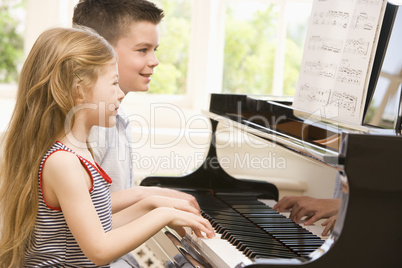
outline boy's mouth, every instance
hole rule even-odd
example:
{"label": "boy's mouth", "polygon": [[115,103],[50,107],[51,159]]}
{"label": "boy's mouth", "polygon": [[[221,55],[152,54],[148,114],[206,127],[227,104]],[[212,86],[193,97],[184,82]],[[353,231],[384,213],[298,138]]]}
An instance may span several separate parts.
{"label": "boy's mouth", "polygon": [[140,73],[140,75],[144,77],[149,78],[151,77],[152,73],[148,74],[146,74]]}

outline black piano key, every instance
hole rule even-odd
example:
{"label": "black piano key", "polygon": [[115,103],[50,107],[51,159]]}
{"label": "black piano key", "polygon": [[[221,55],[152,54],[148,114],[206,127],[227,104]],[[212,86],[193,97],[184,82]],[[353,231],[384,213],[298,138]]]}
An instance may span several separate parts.
{"label": "black piano key", "polygon": [[209,193],[203,193],[196,196],[201,208],[203,216],[210,221],[216,232],[221,233],[223,239],[226,239],[240,250],[247,253],[253,258],[293,258],[301,256],[306,256],[318,248],[324,241],[310,232],[258,200],[256,196],[245,196],[229,194],[218,194],[216,197]]}
{"label": "black piano key", "polygon": [[263,256],[266,258],[295,258],[299,257],[299,255],[295,253],[286,253],[271,251],[263,251],[261,252],[250,252],[248,255],[249,258],[262,258]]}
{"label": "black piano key", "polygon": [[250,232],[256,232],[265,233],[264,231],[256,226],[252,225],[253,224],[247,225],[239,225],[236,223],[231,224],[220,222],[218,223],[224,228],[228,230],[234,230]]}
{"label": "black piano key", "polygon": [[238,246],[237,247],[239,250],[244,251],[248,248],[263,248],[267,249],[276,250],[287,252],[290,252],[290,249],[283,246],[284,245],[272,244],[268,244],[255,242],[249,241],[247,242],[240,242]]}
{"label": "black piano key", "polygon": [[317,239],[317,237],[313,234],[297,234],[291,233],[293,234],[270,234],[274,237],[281,240],[288,239]]}
{"label": "black piano key", "polygon": [[227,233],[231,233],[232,231],[236,231],[251,232],[251,233],[255,232],[260,233],[265,233],[260,231],[262,230],[260,229],[259,229],[254,226],[245,226],[229,225],[221,224],[220,223],[219,228],[216,229],[217,231],[223,233],[221,234]]}
{"label": "black piano key", "polygon": [[208,215],[215,219],[220,219],[233,221],[240,222],[251,222],[245,218],[240,216],[241,215],[231,214],[233,215],[225,214],[220,214],[208,213]]}
{"label": "black piano key", "polygon": [[279,256],[268,254],[257,254],[253,256],[253,259],[268,259],[272,258],[274,259],[278,258],[291,259],[296,258],[301,256],[296,255],[296,254],[292,256]]}
{"label": "black piano key", "polygon": [[277,228],[261,228],[265,231],[273,236],[275,235],[288,234],[303,234],[316,236],[309,231],[304,229],[286,228],[281,228],[283,229]]}
{"label": "black piano key", "polygon": [[249,232],[241,230],[233,230],[227,231],[222,234],[222,238],[225,238],[225,235],[240,235],[253,237],[257,237],[270,238],[270,236],[263,231],[259,229],[255,229],[258,231],[253,232]]}
{"label": "black piano key", "polygon": [[279,228],[283,229],[287,228],[291,229],[292,228],[299,228],[298,226],[292,223],[273,223],[269,224],[264,224],[263,226],[258,224],[255,224],[258,226],[263,229],[266,228]]}
{"label": "black piano key", "polygon": [[267,224],[265,225],[272,224],[282,224],[290,226],[299,227],[299,225],[294,222],[290,222],[286,220],[282,221],[284,222],[276,221],[278,222],[273,222],[272,219],[266,218],[250,218],[251,221],[258,225],[263,224]]}
{"label": "black piano key", "polygon": [[232,206],[234,209],[240,213],[264,213],[269,214],[267,213],[276,214],[280,214],[279,212],[269,207],[265,206],[265,207],[261,205],[259,205],[255,206],[241,207],[236,206]]}
{"label": "black piano key", "polygon": [[267,210],[271,210],[275,211],[270,207],[262,203],[258,203],[260,204],[248,205],[232,205],[231,207],[235,209],[240,212],[244,212],[248,210],[261,210],[259,209]]}
{"label": "black piano key", "polygon": [[256,228],[259,228],[256,225],[248,221],[236,221],[234,222],[230,220],[220,219],[218,220],[214,219],[213,221],[218,223],[222,225],[226,225],[243,226],[248,227],[252,226]]}
{"label": "black piano key", "polygon": [[256,214],[273,215],[280,214],[278,211],[266,208],[266,209],[259,208],[254,209],[254,208],[247,209],[243,208],[239,209],[234,208],[235,210],[241,214],[245,215],[252,214]]}
{"label": "black piano key", "polygon": [[294,247],[292,249],[293,251],[300,254],[309,253],[310,253],[316,250],[317,248],[318,247],[305,246],[303,247],[298,248]]}
{"label": "black piano key", "polygon": [[281,242],[284,243],[302,242],[307,242],[307,241],[311,243],[322,243],[326,242],[324,240],[317,237],[315,238],[310,238],[296,237],[294,238],[287,238],[281,239]]}
{"label": "black piano key", "polygon": [[[266,239],[268,242],[270,238],[268,238],[259,234],[253,234],[255,233],[249,234],[250,233],[230,232],[224,232],[221,237],[221,238],[226,239],[230,242],[235,245],[239,242],[243,241],[245,241],[240,238],[247,238],[246,242],[251,240],[251,241],[256,238]],[[270,239],[274,241],[276,240],[272,239]]]}
{"label": "black piano key", "polygon": [[286,217],[280,214],[270,213],[271,214],[257,213],[244,213],[243,216],[252,220],[255,219],[264,218],[262,219],[269,218],[267,219],[274,218],[283,219],[283,220],[287,219]]}
{"label": "black piano key", "polygon": [[283,244],[291,248],[293,247],[291,246],[301,246],[299,245],[308,246],[316,246],[317,248],[321,246],[323,243],[321,242],[305,240],[302,241],[300,240],[296,241],[282,241]]}
{"label": "black piano key", "polygon": [[283,246],[283,244],[279,242],[279,241],[268,236],[256,237],[254,237],[246,235],[236,234],[231,235],[236,239],[241,242],[252,242],[264,244],[269,244]]}
{"label": "black piano key", "polygon": [[249,223],[251,222],[244,218],[239,218],[238,216],[234,215],[229,215],[209,214],[211,218],[212,219],[218,222],[220,221],[224,221],[228,222],[237,223],[235,222],[242,223],[240,222],[251,224]]}
{"label": "black piano key", "polygon": [[278,249],[282,248],[288,251],[291,249],[285,247],[284,245],[275,240],[271,240],[255,238],[245,237],[240,236],[236,235],[233,235],[228,241],[240,249],[244,250],[250,245],[254,245],[258,244],[261,246],[268,248],[274,249]]}
{"label": "black piano key", "polygon": [[294,246],[304,246],[308,247],[310,246],[314,246],[318,248],[324,243],[307,242],[303,241],[296,241],[298,242],[291,243],[287,242],[283,242],[283,243],[285,246],[290,248],[291,250],[293,247]]}
{"label": "black piano key", "polygon": [[274,257],[279,258],[295,258],[299,256],[297,254],[292,252],[287,252],[274,250],[255,248],[251,248],[245,252],[245,255],[250,258],[255,258],[258,256]]}
{"label": "black piano key", "polygon": [[281,225],[270,225],[269,227],[265,227],[259,226],[261,229],[268,233],[277,234],[310,234],[315,235],[308,230],[302,228],[289,226],[285,225],[282,227],[279,226]]}
{"label": "black piano key", "polygon": [[[285,217],[265,217],[263,222],[258,224],[260,226],[264,226],[264,224],[268,224],[283,223],[290,223],[295,224],[299,227],[294,221]],[[258,222],[261,219],[257,219]],[[249,219],[250,221],[253,219]],[[256,221],[255,224],[257,224]]]}

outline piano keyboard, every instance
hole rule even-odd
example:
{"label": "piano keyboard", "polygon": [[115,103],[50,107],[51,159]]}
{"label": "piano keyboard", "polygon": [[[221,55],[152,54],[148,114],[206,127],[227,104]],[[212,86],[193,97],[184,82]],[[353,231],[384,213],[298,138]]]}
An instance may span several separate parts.
{"label": "piano keyboard", "polygon": [[196,197],[201,208],[203,216],[209,220],[217,233],[217,238],[211,239],[197,238],[190,230],[186,237],[205,257],[215,267],[235,267],[240,263],[249,264],[259,259],[309,259],[309,255],[323,244],[326,241],[309,230],[295,223],[283,215],[272,209],[268,202],[264,202],[253,196],[242,195],[220,194],[214,196],[208,193],[190,193]]}

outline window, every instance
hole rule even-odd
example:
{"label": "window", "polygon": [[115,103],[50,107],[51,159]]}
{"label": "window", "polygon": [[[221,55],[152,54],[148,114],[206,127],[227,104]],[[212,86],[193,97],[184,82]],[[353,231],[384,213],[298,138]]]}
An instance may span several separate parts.
{"label": "window", "polygon": [[[207,108],[209,104],[208,94],[214,92],[256,94],[293,95],[297,81],[308,17],[311,9],[312,0],[151,0],[165,10],[165,17],[160,26],[160,46],[157,53],[160,63],[156,70],[149,93],[139,93],[127,96],[131,103],[158,102],[169,102],[184,108],[198,110]],[[39,0],[47,7],[45,16],[42,8],[34,0],[4,0],[3,3],[26,2],[27,12],[27,24],[25,38],[25,56],[37,37],[44,29],[54,26],[70,26],[73,8],[78,0]]]}
{"label": "window", "polygon": [[312,0],[170,0],[154,1],[165,10],[165,18],[161,25],[160,48],[158,54],[160,65],[156,68],[155,76],[148,94],[175,94],[187,100],[178,104],[197,109],[208,108],[208,94],[214,92],[232,93],[286,95],[293,95],[297,84],[299,69],[302,57],[304,40],[311,8]]}
{"label": "window", "polygon": [[23,60],[23,19],[24,1],[18,0],[4,0],[0,2],[0,14],[1,18],[0,23],[0,83],[15,83],[17,80],[19,71],[18,69]]}
{"label": "window", "polygon": [[311,7],[311,3],[298,1],[240,0],[227,1],[226,12],[225,43],[224,56],[224,67],[222,91],[229,93],[266,94],[281,95],[293,95],[296,87],[302,54],[307,22]]}

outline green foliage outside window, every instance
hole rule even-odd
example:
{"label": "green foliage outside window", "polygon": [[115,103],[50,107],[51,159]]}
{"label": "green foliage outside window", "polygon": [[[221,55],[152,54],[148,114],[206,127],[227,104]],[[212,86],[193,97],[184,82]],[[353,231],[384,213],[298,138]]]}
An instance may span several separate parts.
{"label": "green foliage outside window", "polygon": [[269,93],[273,80],[273,66],[275,54],[276,32],[276,27],[268,27],[275,24],[278,17],[271,4],[266,10],[254,12],[252,18],[246,19],[238,19],[236,13],[230,6],[227,7],[226,16],[224,59],[223,92],[228,93],[237,93],[258,94]]}
{"label": "green foliage outside window", "polygon": [[[273,87],[275,58],[277,35],[278,13],[275,5],[267,5],[264,11],[260,9],[254,12],[250,18],[243,19],[239,19],[236,14],[236,10],[229,6],[227,8],[226,19],[223,86],[223,92],[228,93],[263,94],[272,94]],[[302,44],[304,36],[305,24],[301,24],[299,31],[288,31],[286,42],[283,93],[286,95],[293,95],[295,90],[298,78],[302,54]]]}
{"label": "green foliage outside window", "polygon": [[18,67],[23,59],[23,39],[22,35],[18,32],[18,28],[19,22],[12,13],[11,10],[15,10],[15,9],[24,5],[25,1],[2,0],[0,3],[0,72],[0,82],[5,83],[16,82],[18,79]]}
{"label": "green foliage outside window", "polygon": [[[228,0],[226,11],[223,82],[221,90],[225,93],[272,94],[272,89],[274,77],[275,53],[276,49],[278,16],[277,6],[273,4],[267,5],[265,9],[259,9],[253,13],[251,17],[245,18],[238,18],[238,14]],[[165,17],[160,26],[160,45],[157,54],[160,63],[155,72],[149,93],[154,94],[185,94],[190,36],[192,1],[188,0],[152,0],[165,11]],[[301,22],[294,25],[290,25],[287,32],[283,88],[284,95],[293,95],[296,87],[302,55],[302,46],[304,39],[304,34],[307,26],[306,22]]]}
{"label": "green foliage outside window", "polygon": [[149,93],[154,94],[185,94],[186,88],[186,82],[188,59],[188,54],[190,39],[191,13],[191,1],[185,0],[158,0],[160,1],[153,1],[164,10],[165,16],[160,26],[160,46],[157,52],[157,56],[160,63],[154,74]]}

